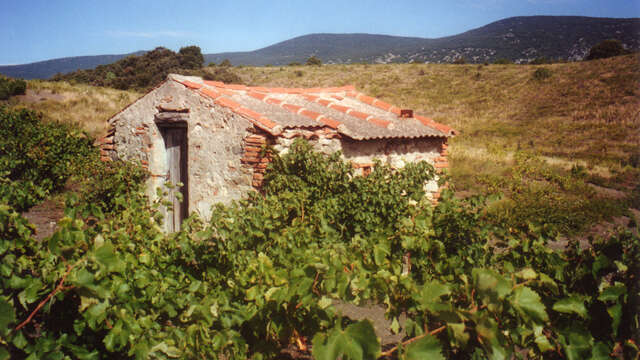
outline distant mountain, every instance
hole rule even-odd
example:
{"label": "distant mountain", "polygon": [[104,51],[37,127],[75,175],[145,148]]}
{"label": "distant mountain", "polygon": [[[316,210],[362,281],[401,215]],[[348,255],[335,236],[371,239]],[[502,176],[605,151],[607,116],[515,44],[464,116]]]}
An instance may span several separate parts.
{"label": "distant mountain", "polygon": [[[314,34],[297,37],[254,51],[205,54],[205,63],[213,62],[219,63],[228,58],[233,65],[284,65],[294,62],[304,63],[310,56],[317,56],[325,63],[347,63],[366,62],[371,63],[418,62],[447,63],[463,56],[467,62],[483,63],[505,58],[518,63],[524,63],[539,57],[572,61],[584,59],[592,46],[603,40],[610,39],[619,39],[628,50],[640,50],[640,18],[619,19],[566,16],[531,16],[507,18],[457,35],[433,39],[366,34]],[[87,69],[114,62],[130,54],[63,58],[23,65],[0,66],[0,74],[16,77],[31,78],[48,78],[57,73],[65,73],[81,69]]]}
{"label": "distant mountain", "polygon": [[15,78],[34,79],[47,79],[58,73],[66,73],[78,70],[87,69],[92,69],[100,65],[110,64],[130,55],[141,55],[147,51],[139,51],[127,54],[86,56],[60,58],[20,65],[8,65],[0,66],[0,74]]}
{"label": "distant mountain", "polygon": [[431,62],[436,63],[451,62],[458,57],[464,57],[467,62],[490,62],[503,58],[522,63],[541,57],[573,61],[583,59],[592,46],[603,40],[610,39],[620,40],[628,49],[636,50],[640,49],[640,18],[623,19],[564,16],[532,16],[507,18],[457,35],[434,39],[365,34],[312,34],[295,38],[258,50],[247,52],[234,52],[205,55],[205,62],[220,62],[227,58],[235,65],[284,65],[293,62],[303,63],[312,55],[318,57],[325,63],[343,63],[366,62],[380,63],[401,62]]}

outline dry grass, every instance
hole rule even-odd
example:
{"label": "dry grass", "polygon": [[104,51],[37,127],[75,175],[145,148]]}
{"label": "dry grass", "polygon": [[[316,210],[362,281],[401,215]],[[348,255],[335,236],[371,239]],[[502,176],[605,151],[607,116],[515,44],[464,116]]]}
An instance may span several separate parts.
{"label": "dry grass", "polygon": [[42,113],[45,120],[76,124],[93,136],[99,136],[106,131],[106,120],[142,95],[132,91],[124,91],[107,88],[102,88],[79,84],[72,85],[66,82],[52,82],[36,80],[30,80],[28,84],[28,93],[26,97],[14,98],[8,103],[12,106],[25,107]]}
{"label": "dry grass", "polygon": [[[433,64],[353,65],[296,66],[290,67],[245,67],[232,69],[249,85],[296,87],[335,86],[353,84],[360,91],[405,108],[410,108],[457,129],[461,133],[452,142],[450,159],[453,184],[465,193],[504,192],[507,196],[504,202],[509,203],[510,193],[524,191],[531,199],[521,196],[518,201],[529,201],[539,213],[548,213],[569,225],[564,228],[578,229],[580,221],[599,221],[606,217],[622,213],[626,207],[622,201],[604,198],[585,187],[588,182],[624,190],[628,195],[639,182],[640,169],[629,166],[634,156],[640,157],[640,58],[637,54],[595,61],[546,65],[455,65]],[[519,167],[513,155],[524,152],[536,157],[535,167],[526,170],[531,181],[523,183],[514,169]],[[533,75],[538,68],[547,68],[552,77],[537,81]],[[549,194],[549,205],[533,197]],[[587,176],[570,172],[576,166],[585,171]],[[565,219],[558,218],[562,212],[576,212]],[[533,188],[526,184],[535,184],[543,190]]]}
{"label": "dry grass", "polygon": [[[452,183],[466,194],[504,192],[508,197],[494,207],[511,207],[502,212],[525,216],[544,216],[574,230],[584,223],[598,221],[607,216],[619,215],[626,207],[625,202],[600,196],[589,189],[588,182],[624,191],[628,194],[640,184],[640,168],[628,165],[640,161],[640,58],[637,54],[595,61],[547,65],[461,65],[427,64],[293,66],[279,67],[237,67],[232,69],[246,84],[260,86],[305,87],[340,86],[352,83],[360,91],[405,108],[409,108],[458,129],[461,134],[451,141],[450,154]],[[30,81],[27,88],[40,94],[49,93],[62,95],[64,99],[54,99],[16,104],[43,112],[46,119],[79,124],[94,136],[103,132],[106,120],[139,97],[141,93],[57,82]],[[533,75],[538,68],[548,69],[552,77],[537,81]],[[522,162],[522,153],[532,155],[534,160]]]}

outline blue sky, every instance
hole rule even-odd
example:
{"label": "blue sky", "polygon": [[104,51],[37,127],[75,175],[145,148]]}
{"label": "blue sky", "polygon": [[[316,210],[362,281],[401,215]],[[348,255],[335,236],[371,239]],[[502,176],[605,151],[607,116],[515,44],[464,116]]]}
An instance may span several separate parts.
{"label": "blue sky", "polygon": [[257,0],[253,1],[155,0],[151,1],[131,0],[0,0],[0,64],[18,64],[69,56],[119,54],[163,46],[176,50],[183,46],[194,44],[200,46],[204,53],[255,50],[293,37],[311,33],[369,33],[432,38],[457,34],[510,16],[545,15],[572,15],[602,17],[640,17],[640,0],[370,0],[366,1],[344,0]]}

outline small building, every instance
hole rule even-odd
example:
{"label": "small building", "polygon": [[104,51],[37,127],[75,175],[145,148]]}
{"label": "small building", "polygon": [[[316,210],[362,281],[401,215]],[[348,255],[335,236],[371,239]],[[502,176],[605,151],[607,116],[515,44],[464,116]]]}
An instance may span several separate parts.
{"label": "small building", "polygon": [[[206,219],[210,217],[212,205],[219,202],[227,203],[261,187],[264,173],[271,156],[261,150],[265,145],[277,152],[284,153],[296,138],[305,138],[318,150],[325,153],[341,152],[344,159],[351,162],[358,172],[365,175],[370,171],[376,158],[399,169],[407,163],[425,160],[439,170],[447,167],[447,140],[456,133],[449,127],[356,91],[353,86],[318,88],[272,88],[237,85],[172,74],[161,84],[108,120],[109,128],[106,136],[99,140],[103,162],[118,159],[139,161],[150,172],[149,191],[151,197],[166,181],[185,184],[181,188],[172,190],[169,195],[174,204],[174,211],[167,214],[166,231],[175,231],[188,214],[195,212]],[[425,185],[430,199],[437,200],[439,193],[437,181]],[[177,191],[181,193],[184,201],[178,201]]]}

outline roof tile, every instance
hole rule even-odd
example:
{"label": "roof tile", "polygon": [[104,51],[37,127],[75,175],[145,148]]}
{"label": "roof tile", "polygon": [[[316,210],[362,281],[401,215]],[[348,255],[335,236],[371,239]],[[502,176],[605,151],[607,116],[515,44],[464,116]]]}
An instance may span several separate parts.
{"label": "roof tile", "polygon": [[250,91],[246,94],[248,95],[259,100],[264,100],[267,96],[267,94],[255,92],[254,91]]}
{"label": "roof tile", "polygon": [[217,87],[223,87],[226,85],[222,82],[218,81],[205,80],[203,81],[205,85]]}
{"label": "roof tile", "polygon": [[282,104],[282,107],[292,112],[297,113],[302,109],[304,108],[301,106],[289,104],[284,103],[286,104]]}
{"label": "roof tile", "polygon": [[206,88],[202,88],[200,91],[202,94],[207,96],[213,99],[215,99],[221,96],[222,96],[222,94],[214,90]]}
{"label": "roof tile", "polygon": [[342,112],[347,113],[350,108],[345,106],[340,105],[333,103],[332,103],[328,105],[328,107]]}
{"label": "roof tile", "polygon": [[184,80],[186,81],[180,82],[184,85],[189,88],[194,89],[198,89],[202,87],[204,85],[197,83],[195,83],[190,81]]}
{"label": "roof tile", "polygon": [[215,102],[217,104],[226,107],[230,108],[235,111],[237,108],[241,107],[241,105],[234,101],[228,98],[223,97],[219,97]]}
{"label": "roof tile", "polygon": [[279,105],[282,103],[282,100],[274,98],[267,98],[265,101],[270,104]]}
{"label": "roof tile", "polygon": [[385,102],[378,99],[375,99],[372,104],[374,106],[380,109],[387,111],[389,111],[389,109],[393,106],[390,104]]}
{"label": "roof tile", "polygon": [[224,87],[231,90],[247,90],[247,86],[246,85],[234,84],[225,84]]}
{"label": "roof tile", "polygon": [[373,117],[371,118],[369,118],[368,121],[374,124],[383,127],[388,128],[393,124],[389,121]]}
{"label": "roof tile", "polygon": [[355,98],[369,105],[373,105],[373,103],[376,99],[372,97],[359,93]]}
{"label": "roof tile", "polygon": [[365,120],[369,117],[372,115],[370,115],[359,111],[353,110],[352,110],[348,112],[349,115],[354,116],[363,120]]}
{"label": "roof tile", "polygon": [[319,120],[317,119],[323,115],[320,113],[305,109],[303,109],[300,111],[300,115],[301,115],[311,118],[315,120]]}
{"label": "roof tile", "polygon": [[329,107],[329,106],[332,102],[330,100],[322,99],[318,99],[316,102],[324,106]]}
{"label": "roof tile", "polygon": [[338,121],[328,117],[322,115],[318,118],[314,120],[316,120],[334,129],[337,129],[342,123]]}

